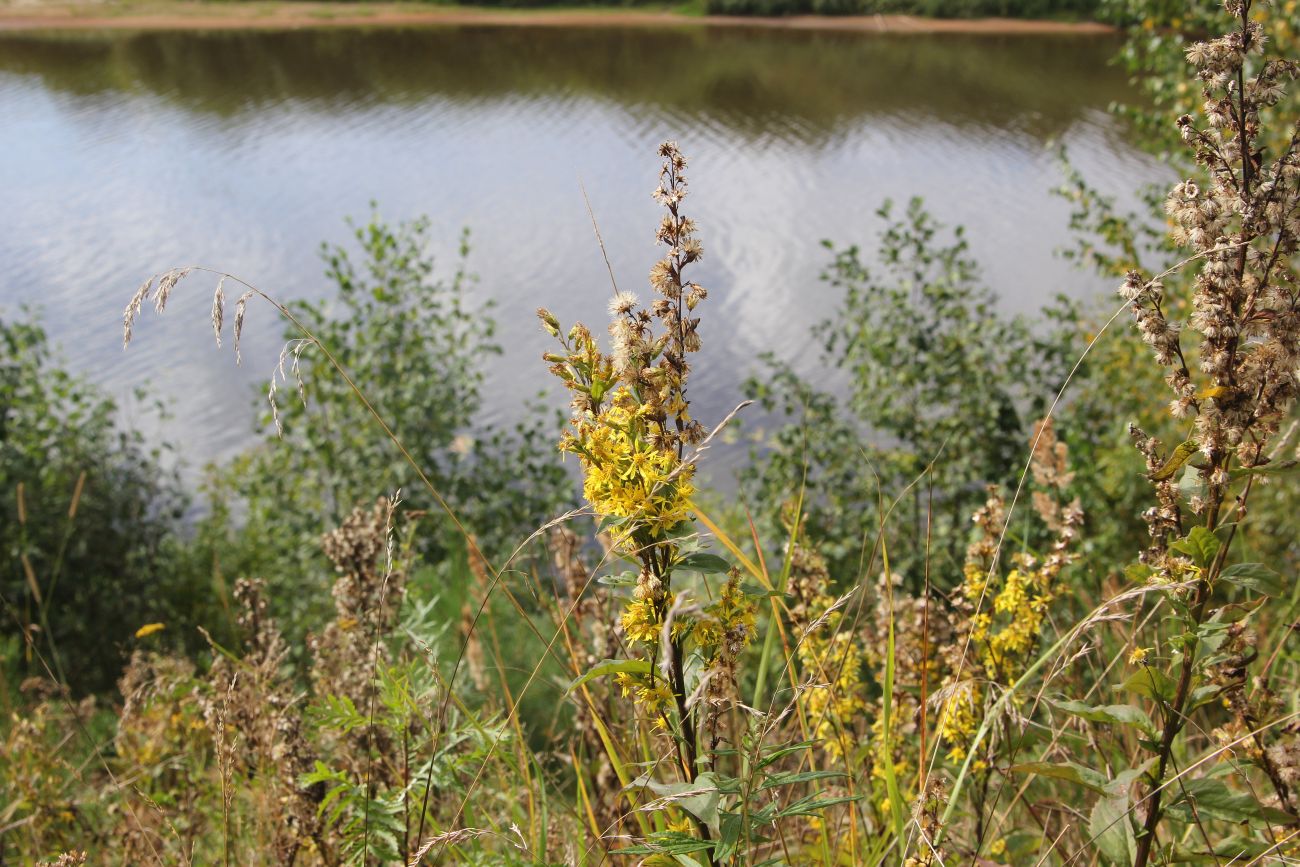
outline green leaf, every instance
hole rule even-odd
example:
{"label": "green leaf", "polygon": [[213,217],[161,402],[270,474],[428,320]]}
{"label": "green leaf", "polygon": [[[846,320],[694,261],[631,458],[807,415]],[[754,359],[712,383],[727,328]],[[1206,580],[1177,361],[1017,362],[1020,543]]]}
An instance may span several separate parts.
{"label": "green leaf", "polygon": [[1271,463],[1261,466],[1246,468],[1237,468],[1231,471],[1230,475],[1234,480],[1247,475],[1269,475],[1293,470],[1300,466],[1300,461],[1294,460],[1287,460]]}
{"label": "green leaf", "polygon": [[719,840],[715,854],[716,863],[726,863],[736,854],[740,847],[744,820],[741,814],[723,811],[720,815]]}
{"label": "green leaf", "polygon": [[623,672],[641,674],[648,673],[651,669],[650,661],[643,659],[636,659],[618,660],[610,659],[598,663],[589,670],[572,681],[566,689],[566,695],[594,678]]}
{"label": "green leaf", "polygon": [[1286,591],[1282,578],[1278,573],[1262,563],[1237,563],[1226,568],[1221,574],[1220,578],[1233,584],[1275,598],[1284,595]]}
{"label": "green leaf", "polygon": [[1208,851],[1198,846],[1194,847],[1185,843],[1175,843],[1170,858],[1170,863],[1197,863],[1212,864],[1216,867],[1222,867],[1235,859],[1237,863],[1259,863],[1258,859],[1275,850],[1267,841],[1256,839],[1239,834],[1235,834],[1213,841],[1213,851]]}
{"label": "green leaf", "polygon": [[1158,669],[1148,666],[1144,666],[1135,671],[1121,684],[1116,689],[1125,690],[1150,699],[1167,703],[1172,702],[1176,696],[1177,686],[1173,680]]}
{"label": "green leaf", "polygon": [[1089,825],[1089,833],[1102,855],[1115,865],[1131,865],[1136,858],[1136,838],[1130,818],[1132,802],[1126,793],[1116,797],[1109,797],[1098,800],[1091,813]]}
{"label": "green leaf", "polygon": [[1109,781],[1105,775],[1093,769],[1071,762],[1058,763],[1040,762],[1032,762],[1014,765],[1009,770],[1013,772],[1056,778],[1082,785],[1099,793],[1104,793]]}
{"label": "green leaf", "polygon": [[607,575],[597,578],[597,582],[603,585],[616,587],[633,586],[637,585],[637,574],[630,571],[626,571],[615,575]]}
{"label": "green leaf", "polygon": [[[1251,822],[1288,824],[1295,819],[1285,812],[1264,806],[1249,793],[1231,790],[1221,780],[1205,777],[1179,782],[1177,790],[1182,797],[1177,804],[1185,804],[1188,799],[1200,815],[1237,823]],[[1186,817],[1189,821],[1193,818],[1189,809]]]}
{"label": "green leaf", "polygon": [[317,726],[344,734],[369,724],[369,718],[358,711],[351,699],[346,696],[325,695],[320,704],[311,707],[311,715]]}
{"label": "green leaf", "polygon": [[765,747],[761,758],[757,764],[757,768],[764,768],[789,755],[808,750],[818,742],[810,740],[781,746],[769,749]]}
{"label": "green leaf", "polygon": [[629,787],[643,786],[653,792],[657,797],[671,799],[674,804],[689,812],[712,829],[717,830],[719,821],[718,808],[722,792],[715,775],[710,771],[698,775],[694,782],[662,783],[644,776],[632,782]]}
{"label": "green leaf", "polygon": [[601,518],[596,527],[596,534],[610,531],[622,525],[628,519],[617,516],[605,516]]}
{"label": "green leaf", "polygon": [[1145,584],[1152,575],[1154,571],[1150,566],[1139,562],[1133,562],[1124,568],[1125,575],[1129,580],[1135,584]]}
{"label": "green leaf", "polygon": [[726,574],[731,567],[728,561],[716,555],[704,552],[688,554],[676,563],[676,568],[687,571],[692,571],[707,574]]}
{"label": "green leaf", "polygon": [[642,855],[663,854],[676,855],[707,851],[715,846],[714,842],[701,840],[685,833],[669,831],[652,833],[646,840],[645,844],[618,850],[612,853],[618,855]]}
{"label": "green leaf", "polygon": [[820,816],[823,810],[831,806],[860,800],[863,796],[849,796],[822,798],[812,795],[799,800],[776,812],[773,818],[784,818],[794,816]]}
{"label": "green leaf", "polygon": [[1184,469],[1183,474],[1178,483],[1179,491],[1184,499],[1190,501],[1193,496],[1204,495],[1206,486],[1199,470],[1189,466]]}
{"label": "green leaf", "polygon": [[1186,555],[1198,566],[1202,568],[1208,567],[1218,552],[1222,543],[1212,532],[1201,526],[1196,526],[1190,531],[1187,536],[1174,542],[1169,546],[1172,551]]}
{"label": "green leaf", "polygon": [[746,596],[752,598],[778,598],[784,596],[781,592],[774,590],[768,590],[753,582],[743,582],[740,587],[742,593]]}
{"label": "green leaf", "polygon": [[764,780],[758,788],[762,790],[817,780],[844,777],[845,773],[834,771],[808,771],[810,772],[786,773],[776,774]]}
{"label": "green leaf", "polygon": [[1059,701],[1049,700],[1049,704],[1065,712],[1090,721],[1135,726],[1145,733],[1154,736],[1156,729],[1149,716],[1140,708],[1130,705],[1091,706],[1075,700]]}

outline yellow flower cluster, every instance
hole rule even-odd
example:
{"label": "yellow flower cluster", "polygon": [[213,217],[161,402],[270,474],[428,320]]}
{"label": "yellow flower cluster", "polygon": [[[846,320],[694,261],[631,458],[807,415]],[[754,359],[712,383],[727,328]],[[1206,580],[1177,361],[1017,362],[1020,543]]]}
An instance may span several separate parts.
{"label": "yellow flower cluster", "polygon": [[641,581],[633,592],[633,598],[627,605],[621,615],[621,621],[626,637],[630,643],[654,644],[659,639],[663,624],[663,614],[672,604],[674,597],[672,593],[656,593],[650,586],[649,582]]}
{"label": "yellow flower cluster", "polygon": [[[1034,569],[1026,559],[1019,567],[1011,570],[996,590],[996,579],[991,582],[986,568],[976,562],[967,562],[960,594],[975,613],[970,616],[968,626],[972,647],[976,648],[984,676],[1002,683],[1009,682],[1019,674],[1038,640],[1043,622],[1052,599],[1050,569]],[[943,706],[939,722],[940,735],[951,748],[947,758],[952,761],[961,761],[966,757],[967,745],[977,726],[980,691],[974,681],[969,679],[949,688],[953,691]],[[992,608],[992,614],[980,609]],[[991,606],[987,597],[992,594]]]}
{"label": "yellow flower cluster", "polygon": [[940,735],[951,747],[947,757],[949,761],[957,762],[965,759],[967,752],[967,745],[976,731],[978,720],[977,709],[980,698],[979,687],[972,681],[968,680],[960,683],[948,685],[949,695],[943,704],[938,725]]}
{"label": "yellow flower cluster", "polygon": [[702,621],[695,626],[694,634],[697,643],[703,646],[716,646],[727,644],[726,652],[733,657],[739,654],[754,636],[756,627],[756,610],[754,604],[741,588],[739,580],[732,576],[721,588],[717,602],[709,608],[714,617]]}
{"label": "yellow flower cluster", "polygon": [[[803,703],[815,737],[832,757],[843,758],[846,746],[853,744],[856,740],[848,733],[854,719],[860,716],[867,708],[861,676],[862,659],[860,649],[850,633],[836,630],[842,614],[836,611],[827,617],[823,626],[806,636],[797,649],[803,672],[823,687],[805,692]],[[809,606],[812,619],[816,620],[834,603],[830,596],[819,593]]]}
{"label": "yellow flower cluster", "polygon": [[663,728],[665,724],[666,714],[674,702],[673,695],[666,680],[661,677],[653,678],[622,672],[615,675],[615,682],[623,697],[631,697],[634,701],[655,723],[656,727]]}
{"label": "yellow flower cluster", "polygon": [[1008,619],[1006,625],[988,639],[985,665],[1006,678],[1019,674],[1019,667],[1036,642],[1048,608],[1053,597],[1040,571],[1014,569],[1008,574],[1003,587],[994,600],[993,607],[995,612],[1006,615]]}
{"label": "yellow flower cluster", "polygon": [[579,455],[584,471],[584,496],[599,515],[630,519],[629,532],[644,528],[653,537],[659,537],[688,517],[689,501],[694,492],[691,482],[693,466],[680,462],[675,452],[658,446],[644,429],[644,410],[627,387],[620,387],[610,395],[610,403],[596,415],[577,424],[575,434],[562,440],[561,449]]}

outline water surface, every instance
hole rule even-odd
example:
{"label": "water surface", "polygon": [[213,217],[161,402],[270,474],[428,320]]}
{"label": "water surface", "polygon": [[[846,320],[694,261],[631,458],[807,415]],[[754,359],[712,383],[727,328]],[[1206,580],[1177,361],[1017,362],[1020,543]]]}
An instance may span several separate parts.
{"label": "water surface", "polygon": [[147,378],[175,413],[162,427],[195,464],[229,456],[252,438],[253,384],[266,377],[280,348],[279,326],[263,310],[249,317],[242,370],[212,345],[206,312],[212,286],[199,278],[184,286],[166,320],[145,320],[129,353],[120,350],[120,309],[142,277],[177,264],[204,263],[236,273],[282,298],[329,296],[317,252],[320,241],[345,239],[344,216],[365,216],[372,198],[387,217],[431,215],[445,272],[462,226],[472,229],[479,297],[495,299],[504,354],[491,362],[485,420],[509,422],[526,396],[549,384],[538,355],[548,346],[531,313],[543,303],[565,320],[603,321],[609,284],[579,187],[585,185],[621,287],[641,290],[654,259],[656,143],[675,137],[692,160],[690,214],[697,219],[707,254],[696,278],[713,290],[704,312],[705,349],[692,391],[700,418],[715,420],[739,399],[740,384],[767,348],[816,370],[808,326],[832,313],[838,299],[816,279],[826,257],[820,239],[872,244],[881,200],[920,194],[946,222],[967,224],[973,248],[1009,310],[1034,311],[1058,291],[1082,297],[1103,288],[1053,255],[1067,239],[1068,205],[1049,193],[1061,180],[1053,146],[1062,143],[1094,184],[1124,198],[1162,173],[1136,149],[1106,107],[1132,96],[1122,72],[1107,64],[1118,43],[1098,36],[889,35],[699,27],[571,30],[437,26],[423,29],[0,36],[0,310],[35,303],[71,366],[108,387],[138,414],[128,391]]}

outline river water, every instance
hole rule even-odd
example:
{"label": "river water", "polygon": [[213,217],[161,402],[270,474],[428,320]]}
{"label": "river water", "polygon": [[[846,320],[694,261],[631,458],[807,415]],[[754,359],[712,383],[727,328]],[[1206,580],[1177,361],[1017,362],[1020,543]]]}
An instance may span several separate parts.
{"label": "river water", "polygon": [[[318,254],[320,241],[346,239],[345,216],[366,217],[372,199],[387,218],[429,214],[444,274],[450,271],[460,230],[471,229],[478,297],[495,299],[504,354],[492,360],[483,422],[509,422],[527,397],[550,384],[538,355],[550,347],[531,312],[544,303],[563,319],[603,323],[609,281],[583,200],[585,186],[621,288],[641,289],[654,259],[656,144],[675,137],[691,159],[692,195],[685,210],[697,220],[707,256],[695,274],[713,293],[703,310],[705,347],[692,388],[698,417],[715,421],[733,405],[760,352],[772,350],[814,373],[818,355],[807,329],[834,311],[838,297],[816,279],[828,257],[819,240],[873,244],[881,200],[921,195],[944,222],[966,224],[971,245],[1007,310],[1033,312],[1059,291],[1082,297],[1107,289],[1054,254],[1067,240],[1068,205],[1050,192],[1062,179],[1054,147],[1063,144],[1093,184],[1125,201],[1163,171],[1135,148],[1107,105],[1135,97],[1121,71],[1107,64],[1119,43],[1105,36],[883,35],[693,27],[548,29],[475,27],[210,33],[0,34],[0,312],[35,304],[68,364],[120,396],[129,419],[179,442],[191,466],[230,456],[254,437],[255,384],[267,376],[281,347],[280,326],[264,310],[249,315],[242,368],[212,344],[207,317],[212,285],[199,277],[183,285],[166,318],[142,322],[129,353],[121,351],[121,307],[144,277],[177,264],[203,263],[234,272],[283,299],[330,296]],[[144,382],[170,405],[171,418],[155,421],[130,390]]]}

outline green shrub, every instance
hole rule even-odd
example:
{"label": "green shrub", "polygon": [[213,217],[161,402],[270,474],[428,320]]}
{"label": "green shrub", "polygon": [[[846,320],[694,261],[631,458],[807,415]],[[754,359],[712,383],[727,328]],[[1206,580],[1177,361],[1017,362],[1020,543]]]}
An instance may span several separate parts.
{"label": "green shrub", "polygon": [[[983,286],[960,227],[949,238],[916,198],[900,216],[888,202],[877,213],[887,223],[880,236],[878,268],[867,267],[857,246],[836,251],[822,279],[845,296],[840,310],[815,330],[826,366],[845,382],[842,387],[817,387],[772,353],[765,357],[766,374],[748,380],[746,394],[785,422],[767,439],[742,476],[742,487],[761,512],[773,537],[780,538],[778,521],[784,505],[803,497],[809,536],[819,539],[838,579],[856,576],[865,539],[873,539],[892,498],[907,490],[890,523],[907,523],[909,541],[889,554],[893,567],[917,580],[927,559],[958,575],[971,513],[986,499],[985,486],[1012,484],[1024,464],[1024,447],[1031,425],[1061,386],[1072,358],[1073,329],[1062,325],[1069,311],[1058,308],[1045,330],[998,312],[995,295]],[[931,460],[936,464],[932,479],[921,478]]]}
{"label": "green shrub", "polygon": [[[553,457],[552,436],[560,421],[555,413],[521,411],[524,420],[510,429],[480,424],[485,361],[498,353],[489,304],[473,297],[474,278],[466,269],[468,234],[462,240],[459,265],[449,278],[438,277],[428,246],[428,219],[388,224],[376,218],[352,229],[357,251],[326,244],[321,251],[337,295],[328,301],[293,303],[291,312],[322,343],[349,374],[457,518],[452,520],[408,461],[317,347],[307,345],[293,326],[286,327],[285,380],[276,372],[278,435],[264,400],[261,423],[272,432],[228,467],[215,472],[211,488],[213,513],[201,530],[224,574],[276,576],[275,603],[288,633],[297,638],[317,614],[305,599],[324,600],[324,594],[294,592],[304,588],[324,589],[331,575],[318,546],[322,528],[335,526],[356,506],[401,491],[406,510],[429,512],[418,553],[431,566],[467,546],[466,533],[494,560],[507,556],[542,523],[564,509],[573,485]],[[305,402],[296,392],[295,364],[301,377]]]}
{"label": "green shrub", "polygon": [[42,328],[29,319],[0,319],[0,552],[4,632],[13,633],[16,619],[32,637],[35,650],[19,653],[18,673],[44,676],[46,662],[76,690],[102,690],[112,686],[125,658],[121,651],[139,625],[164,621],[172,638],[187,631],[180,625],[206,619],[202,594],[185,572],[174,569],[176,550],[174,534],[187,503],[175,474],[162,466],[167,446],[146,442],[140,434],[120,428],[115,403],[90,384],[59,367]]}

